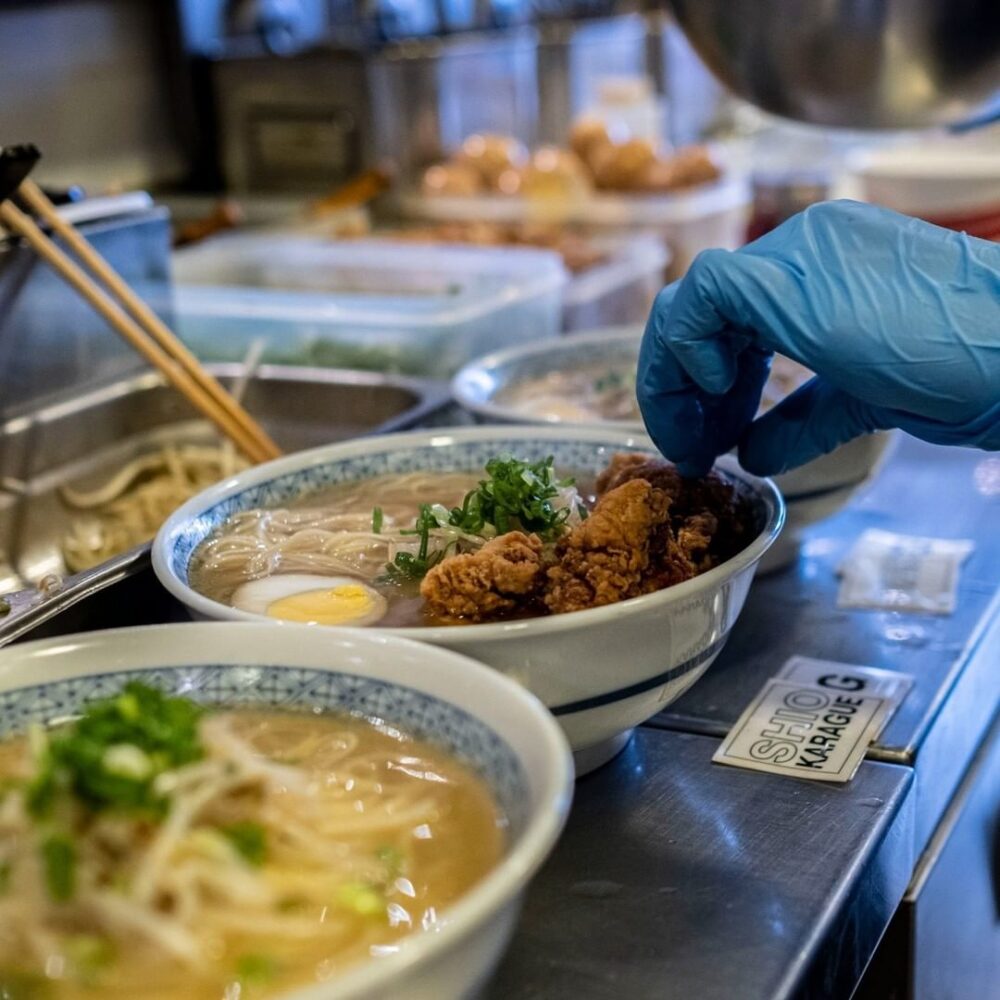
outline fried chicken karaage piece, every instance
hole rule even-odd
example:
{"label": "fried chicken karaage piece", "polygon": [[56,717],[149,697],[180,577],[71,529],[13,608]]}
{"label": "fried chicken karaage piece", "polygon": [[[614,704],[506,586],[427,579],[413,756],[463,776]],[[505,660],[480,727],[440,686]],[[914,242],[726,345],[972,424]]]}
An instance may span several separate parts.
{"label": "fried chicken karaage piece", "polygon": [[545,579],[542,555],[542,543],[538,536],[515,531],[494,538],[475,552],[451,556],[430,569],[422,581],[420,591],[429,612],[435,617],[444,621],[477,622],[497,617],[529,604],[537,595]]}
{"label": "fried chicken karaage piece", "polygon": [[657,533],[651,544],[650,570],[642,581],[642,593],[649,593],[683,582],[712,567],[714,563],[709,551],[718,523],[712,514],[704,513],[692,516],[680,522],[681,528],[676,532],[670,523],[665,524]]}
{"label": "fried chicken karaage piece", "polygon": [[551,613],[559,613],[610,604],[642,592],[642,584],[651,562],[651,545],[659,529],[668,525],[669,501],[665,494],[646,481],[637,479],[628,482],[604,494],[588,518],[562,538],[556,546],[557,564],[548,569],[544,603]]}
{"label": "fried chicken karaage piece", "polygon": [[429,614],[443,622],[483,622],[519,613],[560,613],[602,606],[672,586],[703,573],[742,548],[754,526],[748,501],[725,479],[715,474],[696,480],[682,478],[674,466],[647,454],[618,454],[597,481],[598,501],[590,516],[567,531],[555,544],[544,545],[537,535],[513,531],[489,541],[478,551],[448,557],[428,571],[420,587]]}
{"label": "fried chicken karaage piece", "polygon": [[691,560],[701,570],[701,560],[708,554],[719,527],[718,518],[712,513],[708,511],[689,515],[681,522],[676,532],[678,546]]}
{"label": "fried chicken karaage piece", "polygon": [[730,482],[713,472],[702,478],[688,479],[681,476],[672,464],[653,456],[633,453],[618,453],[613,456],[609,465],[597,480],[598,496],[627,482],[641,478],[662,491],[670,498],[671,524],[679,545],[701,572],[730,557],[748,544],[753,532],[754,520],[747,500]]}
{"label": "fried chicken karaage piece", "polygon": [[596,481],[596,492],[599,497],[628,481],[639,479],[643,479],[664,492],[672,499],[680,493],[682,485],[682,478],[674,466],[648,454],[619,452],[613,455],[607,467],[601,472]]}

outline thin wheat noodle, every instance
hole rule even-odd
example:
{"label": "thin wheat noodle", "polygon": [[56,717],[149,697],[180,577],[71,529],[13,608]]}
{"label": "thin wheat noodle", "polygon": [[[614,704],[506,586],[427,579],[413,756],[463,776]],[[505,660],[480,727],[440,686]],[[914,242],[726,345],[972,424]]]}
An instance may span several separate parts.
{"label": "thin wheat noodle", "polygon": [[[157,778],[156,789],[170,796],[170,809],[158,825],[104,813],[75,835],[76,893],[70,901],[54,904],[47,893],[38,840],[22,791],[10,790],[0,806],[0,862],[9,866],[8,895],[0,900],[0,975],[27,962],[40,969],[67,968],[66,976],[52,981],[52,1000],[119,1000],[140,995],[151,1000],[213,1000],[228,995],[241,955],[274,954],[277,964],[269,989],[281,993],[368,956],[370,947],[389,945],[410,928],[433,924],[437,914],[485,873],[500,854],[500,816],[480,782],[450,757],[418,742],[383,731],[361,719],[241,710],[205,716],[198,725],[204,757]],[[97,988],[73,980],[63,936],[108,939],[117,959]],[[229,825],[250,822],[263,832],[267,853],[261,868],[248,864],[223,832]],[[27,740],[0,742],[0,779],[26,773]],[[380,910],[354,910],[354,899]]]}
{"label": "thin wheat noodle", "polygon": [[[421,504],[432,502],[454,507],[479,480],[478,474],[413,472],[381,476],[355,483],[337,485],[306,497],[294,506],[238,512],[200,546],[191,565],[192,581],[200,592],[225,602],[242,583],[276,574],[299,573],[330,576],[349,575],[370,584],[381,579],[400,553],[416,555],[421,544],[412,529]],[[431,556],[442,552],[473,551],[483,544],[484,538],[448,526],[430,530],[428,551]],[[378,532],[373,515],[377,508],[381,518]]]}
{"label": "thin wheat noodle", "polygon": [[60,487],[60,498],[69,508],[80,512],[73,520],[62,542],[63,557],[69,572],[76,572],[93,567],[150,539],[169,514],[190,497],[247,465],[228,442],[226,446],[169,444],[155,453],[134,459],[98,488],[87,492],[67,486]]}

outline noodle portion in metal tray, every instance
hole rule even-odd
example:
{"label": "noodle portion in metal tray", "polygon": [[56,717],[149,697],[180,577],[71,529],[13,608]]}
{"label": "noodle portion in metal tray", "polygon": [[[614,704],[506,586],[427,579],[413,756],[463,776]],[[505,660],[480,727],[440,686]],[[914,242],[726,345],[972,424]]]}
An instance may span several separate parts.
{"label": "noodle portion in metal tray", "polygon": [[150,539],[168,515],[182,503],[208,486],[248,466],[247,462],[228,441],[220,445],[172,443],[130,461],[96,489],[84,491],[65,485],[58,490],[60,499],[73,514],[73,519],[61,542],[61,548],[66,567],[71,573],[89,569]]}
{"label": "noodle portion in metal tray", "polygon": [[[222,447],[207,423],[196,419],[186,403],[153,373],[130,377],[72,399],[58,400],[0,425],[0,593],[7,593],[83,571],[149,541],[164,518],[187,498],[245,467],[245,461],[229,446]],[[383,430],[405,427],[445,402],[445,390],[435,383],[359,372],[264,366],[247,382],[247,404],[286,450],[298,450]],[[211,370],[230,386],[243,375],[244,365],[214,365]]]}

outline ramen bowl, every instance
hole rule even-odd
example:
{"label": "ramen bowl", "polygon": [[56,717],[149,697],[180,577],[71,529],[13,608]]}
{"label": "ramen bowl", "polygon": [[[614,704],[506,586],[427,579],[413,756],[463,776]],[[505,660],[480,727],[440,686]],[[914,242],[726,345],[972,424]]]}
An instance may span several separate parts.
{"label": "ramen bowl", "polygon": [[[631,415],[620,419],[585,414],[583,410],[589,382],[601,382],[603,369],[609,372],[603,383],[620,381],[620,373],[634,376],[642,330],[634,325],[571,336],[551,345],[534,344],[495,352],[465,366],[452,381],[453,398],[479,421],[494,424],[524,424],[544,421],[550,424],[621,428],[637,435],[646,435],[632,389]],[[764,573],[787,565],[797,557],[800,531],[842,508],[856,491],[878,471],[892,437],[887,433],[876,433],[854,439],[823,456],[773,479],[788,503],[788,525],[780,541],[764,556],[760,568]],[[764,391],[765,405],[774,405],[794,384],[785,387],[773,378]],[[568,396],[566,410],[559,414],[557,392],[564,392]],[[546,385],[553,386],[553,396],[544,395]],[[539,394],[530,402],[533,387],[538,387]]]}
{"label": "ramen bowl", "polygon": [[280,994],[281,1000],[351,1000],[362,997],[410,997],[422,1000],[463,997],[479,987],[495,965],[515,926],[521,896],[527,883],[552,848],[565,821],[572,790],[571,761],[564,737],[537,700],[499,674],[446,650],[373,633],[294,626],[294,632],[257,625],[211,623],[161,626],[85,634],[10,647],[0,654],[0,736],[77,714],[89,703],[118,693],[127,682],[138,680],[172,694],[180,694],[211,706],[310,710],[302,718],[327,710],[373,718],[434,744],[481,776],[508,819],[507,844],[497,865],[441,913],[433,932],[403,936],[386,954],[351,965],[332,978]]}
{"label": "ramen bowl", "polygon": [[[633,727],[657,713],[698,679],[721,650],[740,612],[759,561],[777,537],[784,519],[784,505],[774,484],[750,476],[728,459],[719,464],[750,496],[758,533],[743,551],[708,572],[667,589],[606,606],[562,614],[493,623],[366,630],[411,638],[463,653],[502,672],[532,691],[559,720],[575,753],[578,775],[605,762],[626,744]],[[183,505],[167,520],[153,544],[153,566],[161,582],[195,617],[269,622],[278,631],[283,623],[212,600],[195,590],[188,578],[193,554],[210,533],[237,512],[285,504],[322,489],[390,473],[481,471],[489,459],[504,452],[532,462],[553,456],[557,472],[596,477],[616,452],[649,452],[647,439],[614,429],[536,426],[472,428],[403,434],[329,446],[289,456],[236,475]]]}

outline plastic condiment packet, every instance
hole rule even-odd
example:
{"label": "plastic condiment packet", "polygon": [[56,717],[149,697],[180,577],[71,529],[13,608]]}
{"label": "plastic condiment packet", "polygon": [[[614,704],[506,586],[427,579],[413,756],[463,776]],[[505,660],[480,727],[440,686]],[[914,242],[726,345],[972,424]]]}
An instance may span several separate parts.
{"label": "plastic condiment packet", "polygon": [[971,540],[951,540],[902,535],[877,529],[869,529],[863,533],[839,566],[841,581],[838,596],[838,606],[916,612],[932,614],[951,614],[955,611],[960,566],[976,547]]}

